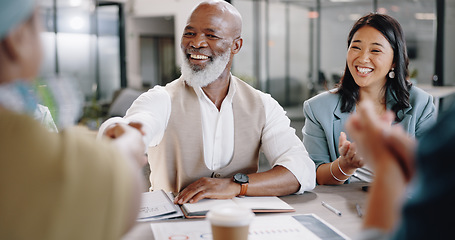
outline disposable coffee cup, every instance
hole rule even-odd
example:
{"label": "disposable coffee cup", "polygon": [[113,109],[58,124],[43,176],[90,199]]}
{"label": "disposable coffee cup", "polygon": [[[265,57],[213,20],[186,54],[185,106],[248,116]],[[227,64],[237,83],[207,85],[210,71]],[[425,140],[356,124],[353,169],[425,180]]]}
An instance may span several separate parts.
{"label": "disposable coffee cup", "polygon": [[254,217],[254,213],[248,208],[239,207],[231,206],[217,206],[209,211],[206,216],[209,221],[211,225],[213,240],[248,240],[249,227]]}

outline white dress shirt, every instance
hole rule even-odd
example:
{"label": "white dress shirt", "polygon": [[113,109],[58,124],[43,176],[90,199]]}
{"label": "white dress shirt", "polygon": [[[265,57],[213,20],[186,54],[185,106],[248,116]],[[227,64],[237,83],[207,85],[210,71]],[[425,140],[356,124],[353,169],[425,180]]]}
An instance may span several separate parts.
{"label": "white dress shirt", "polygon": [[[293,173],[300,183],[301,187],[298,193],[313,189],[315,185],[315,166],[299,138],[295,134],[295,129],[290,127],[290,121],[282,107],[268,94],[258,91],[262,99],[264,107],[266,120],[263,132],[261,149],[264,153],[271,166],[281,165]],[[204,149],[204,158],[206,166],[212,170],[217,170],[228,165],[233,156],[234,148],[234,118],[232,106],[232,101],[235,91],[232,80],[228,93],[221,106],[219,112],[215,105],[206,95],[200,87],[194,88],[199,100],[201,113]],[[121,122],[125,123],[134,122],[142,122],[145,133],[144,141],[149,147],[158,145],[162,139],[171,113],[171,98],[163,86],[156,86],[143,95],[140,101],[136,100],[127,112],[124,118],[117,117],[109,119],[100,126],[99,135],[103,133],[106,127],[112,124]],[[290,160],[285,156],[295,156],[301,161]]]}

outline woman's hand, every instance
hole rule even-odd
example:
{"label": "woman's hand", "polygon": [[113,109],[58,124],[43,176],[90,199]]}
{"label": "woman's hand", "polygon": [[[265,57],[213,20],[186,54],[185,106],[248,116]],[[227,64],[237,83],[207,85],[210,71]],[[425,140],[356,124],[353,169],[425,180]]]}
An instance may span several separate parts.
{"label": "woman's hand", "polygon": [[355,143],[351,143],[351,142],[347,140],[346,134],[343,132],[341,132],[339,138],[339,149],[340,157],[338,158],[340,170],[342,171],[349,175],[353,174],[357,168],[364,166],[365,163],[363,158],[357,151],[357,147]]}

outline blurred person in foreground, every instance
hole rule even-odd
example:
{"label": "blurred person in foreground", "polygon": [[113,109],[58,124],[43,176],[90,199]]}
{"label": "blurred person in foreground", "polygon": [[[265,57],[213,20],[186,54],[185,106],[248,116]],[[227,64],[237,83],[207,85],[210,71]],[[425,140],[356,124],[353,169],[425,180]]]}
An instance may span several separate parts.
{"label": "blurred person in foreground", "polygon": [[[124,118],[112,118],[103,123],[98,134],[103,134],[105,129],[112,129],[112,124],[118,122],[128,123],[134,121],[143,124],[151,172],[150,179],[152,190],[165,190],[180,194],[174,199],[176,203],[196,202],[204,198],[229,198],[246,195],[251,196],[278,196],[299,193],[313,189],[315,185],[315,175],[314,164],[309,157],[302,143],[290,126],[290,121],[282,107],[269,95],[255,89],[230,73],[234,56],[240,51],[243,43],[241,36],[242,18],[236,8],[224,1],[207,1],[199,4],[191,13],[181,39],[181,48],[183,53],[182,76],[164,87],[157,86],[137,98],[127,112]],[[262,150],[272,169],[258,173],[259,155]]]}
{"label": "blurred person in foreground", "polygon": [[359,150],[370,162],[375,172],[374,180],[369,191],[363,231],[358,239],[453,239],[452,223],[451,219],[455,213],[453,205],[455,201],[455,177],[453,173],[455,166],[453,159],[455,152],[454,144],[455,140],[455,106],[445,114],[440,115],[437,123],[424,133],[418,142],[404,130],[401,125],[390,126],[389,122],[394,118],[394,113],[388,112],[380,118],[374,111],[371,102],[361,103],[357,111],[348,121],[346,127],[352,138],[356,143]]}
{"label": "blurred person in foreground", "polygon": [[143,185],[140,167],[145,163],[143,142],[140,132],[127,125],[117,127],[116,139],[109,141],[98,141],[72,129],[63,130],[59,133],[52,133],[38,121],[34,119],[38,104],[30,90],[33,80],[37,76],[41,59],[39,16],[35,0],[0,0],[0,92],[11,92],[11,100],[0,96],[0,153],[0,239],[44,239],[48,240],[118,239],[134,224],[139,209],[140,195]]}
{"label": "blurred person in foreground", "polygon": [[390,123],[394,125],[399,124],[411,135],[417,138],[435,122],[434,114],[435,108],[431,95],[413,85],[409,80],[408,65],[408,59],[405,40],[401,26],[396,19],[384,14],[371,13],[360,18],[353,26],[348,36],[348,46],[345,69],[339,85],[333,90],[322,93],[304,102],[304,108],[305,124],[302,130],[303,142],[316,166],[316,178],[318,184],[328,184],[332,185],[348,183],[350,178],[358,168],[364,166],[365,160],[356,150],[355,144],[350,142],[344,131],[344,125],[350,115],[355,112],[358,105],[365,101],[370,101],[376,114],[380,116],[388,110],[394,111],[395,116]]}

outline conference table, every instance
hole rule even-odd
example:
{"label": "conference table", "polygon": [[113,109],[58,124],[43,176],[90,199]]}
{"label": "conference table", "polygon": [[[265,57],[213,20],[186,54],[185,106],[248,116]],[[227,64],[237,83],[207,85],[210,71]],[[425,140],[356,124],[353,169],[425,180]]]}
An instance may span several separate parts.
{"label": "conference table", "polygon": [[[280,197],[283,200],[295,208],[296,212],[284,213],[275,213],[261,214],[261,216],[284,215],[314,214],[343,233],[348,237],[353,238],[361,231],[362,219],[359,215],[359,211],[365,209],[367,192],[362,190],[362,187],[370,184],[358,181],[338,186],[319,185],[313,190],[300,195],[291,195]],[[150,226],[151,222],[138,222],[121,240],[153,240],[154,237]],[[341,217],[322,205],[323,201],[341,212]],[[190,219],[176,220],[179,221],[194,221]],[[176,221],[174,220],[162,220],[165,221]]]}

